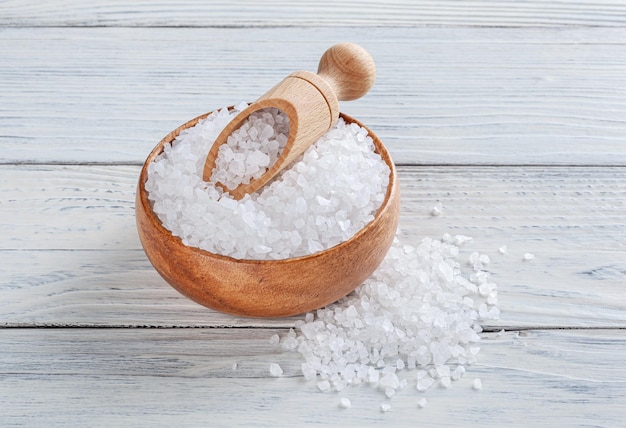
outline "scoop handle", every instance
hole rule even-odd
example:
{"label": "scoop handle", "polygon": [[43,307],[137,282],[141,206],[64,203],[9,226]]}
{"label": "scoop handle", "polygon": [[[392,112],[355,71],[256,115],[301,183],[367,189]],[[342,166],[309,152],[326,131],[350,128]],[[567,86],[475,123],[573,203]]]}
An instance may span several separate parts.
{"label": "scoop handle", "polygon": [[285,78],[239,114],[222,130],[207,155],[203,172],[203,180],[210,181],[220,146],[227,141],[228,136],[243,124],[252,112],[269,107],[279,108],[289,117],[290,129],[287,143],[277,161],[262,176],[232,190],[228,190],[220,183],[215,183],[237,199],[241,199],[244,195],[258,190],[306,150],[313,143],[334,125],[340,115],[338,101],[347,101],[359,98],[367,93],[375,81],[376,71],[374,60],[365,49],[353,43],[340,43],[329,48],[320,59],[317,74],[306,71],[296,71]]}
{"label": "scoop handle", "polygon": [[324,53],[319,62],[317,74],[325,80],[333,90],[336,96],[339,101],[347,101],[354,100],[363,96],[368,92],[373,85],[376,77],[376,69],[374,60],[366,50],[357,44],[347,42],[334,45]]}

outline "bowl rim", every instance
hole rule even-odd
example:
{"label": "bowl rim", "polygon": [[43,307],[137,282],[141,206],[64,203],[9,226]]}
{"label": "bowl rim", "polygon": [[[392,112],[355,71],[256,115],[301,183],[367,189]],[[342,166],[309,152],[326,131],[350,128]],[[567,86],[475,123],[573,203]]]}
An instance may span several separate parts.
{"label": "bowl rim", "polygon": [[[354,123],[365,129],[374,142],[375,150],[389,167],[389,180],[383,201],[374,215],[375,217],[350,238],[326,249],[311,254],[281,259],[241,259],[208,251],[197,247],[186,245],[179,236],[175,236],[171,231],[164,226],[152,208],[152,204],[145,189],[145,184],[148,177],[147,167],[164,151],[165,144],[171,143],[184,130],[195,126],[200,121],[206,118],[211,114],[224,108],[224,107],[200,115],[184,123],[166,135],[151,151],[143,165],[139,177],[137,191],[139,195],[139,200],[148,219],[159,232],[167,234],[183,247],[202,256],[206,256],[232,263],[247,265],[278,265],[287,263],[300,262],[326,256],[331,252],[340,251],[342,247],[347,246],[354,240],[358,239],[379,221],[385,212],[392,207],[391,201],[394,194],[398,192],[397,185],[397,171],[394,163],[385,145],[372,130],[358,120],[346,114],[340,112],[339,117],[343,118],[346,123]],[[227,110],[232,110],[236,106],[229,106]]]}

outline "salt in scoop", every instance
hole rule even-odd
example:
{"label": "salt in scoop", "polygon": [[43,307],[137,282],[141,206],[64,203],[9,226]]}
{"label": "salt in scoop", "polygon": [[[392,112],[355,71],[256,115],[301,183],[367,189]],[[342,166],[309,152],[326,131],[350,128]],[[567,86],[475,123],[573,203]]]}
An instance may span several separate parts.
{"label": "salt in scoop", "polygon": [[338,101],[347,101],[359,98],[366,94],[372,86],[375,80],[376,71],[373,59],[365,49],[355,43],[340,43],[329,48],[322,56],[319,62],[317,74],[306,71],[296,71],[288,76],[241,112],[220,133],[207,156],[203,171],[203,180],[210,181],[215,168],[220,146],[227,142],[228,137],[244,123],[253,113],[263,109],[276,108],[285,113],[289,120],[289,131],[286,144],[275,163],[268,168],[260,177],[251,179],[249,183],[241,183],[234,189],[230,190],[220,182],[215,183],[237,200],[248,194],[257,191],[300,155],[335,124],[339,116],[339,108]]}

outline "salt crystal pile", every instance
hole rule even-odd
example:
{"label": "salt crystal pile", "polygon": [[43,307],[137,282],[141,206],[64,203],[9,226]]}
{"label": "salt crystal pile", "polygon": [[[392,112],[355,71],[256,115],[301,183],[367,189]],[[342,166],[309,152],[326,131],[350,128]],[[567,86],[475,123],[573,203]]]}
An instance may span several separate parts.
{"label": "salt crystal pile", "polygon": [[225,143],[220,146],[211,178],[211,182],[220,183],[230,190],[234,190],[241,184],[249,184],[252,179],[258,179],[275,163],[282,152],[288,139],[289,129],[289,118],[285,113],[276,108],[268,108],[253,112],[239,128],[232,132]]}
{"label": "salt crystal pile", "polygon": [[425,239],[416,247],[403,245],[397,237],[381,265],[361,286],[348,296],[327,307],[308,314],[281,340],[283,349],[297,349],[305,359],[301,369],[306,379],[317,380],[320,391],[341,391],[349,385],[360,384],[373,384],[389,398],[408,385],[406,373],[412,371],[412,385],[419,391],[424,391],[436,385],[446,388],[464,375],[466,366],[475,362],[480,348],[480,320],[498,319],[497,288],[485,271],[478,269],[479,262],[487,262],[486,258],[473,253],[466,265],[473,266],[469,275],[462,273],[458,246],[470,239],[464,236],[451,236],[446,234],[441,240]]}
{"label": "salt crystal pile", "polygon": [[203,181],[202,176],[206,156],[219,133],[247,104],[243,103],[233,110],[224,109],[214,112],[195,126],[184,130],[148,167],[148,177],[145,187],[153,204],[153,210],[164,226],[187,245],[239,259],[271,260],[307,255],[324,250],[347,240],[371,221],[384,200],[390,173],[389,167],[374,150],[374,145],[366,130],[355,124],[347,124],[341,119],[297,160],[258,192],[236,201],[218,186]]}

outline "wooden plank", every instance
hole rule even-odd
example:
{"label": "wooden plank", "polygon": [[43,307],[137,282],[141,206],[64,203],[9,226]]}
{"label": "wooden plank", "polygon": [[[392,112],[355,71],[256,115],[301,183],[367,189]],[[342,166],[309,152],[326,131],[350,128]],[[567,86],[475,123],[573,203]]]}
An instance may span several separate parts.
{"label": "wooden plank", "polygon": [[152,267],[142,250],[92,250],[28,251],[0,251],[6,262],[0,269],[0,289],[2,296],[0,303],[0,326],[39,326],[90,327],[98,326],[131,327],[143,326],[154,327],[212,327],[216,326],[261,327],[291,327],[299,317],[279,319],[258,319],[230,316],[204,308],[180,294],[167,284]]}
{"label": "wooden plank", "polygon": [[[474,237],[469,250],[487,254],[492,259],[487,268],[501,288],[500,302],[503,312],[502,319],[513,325],[545,321],[551,324],[561,322],[565,325],[614,323],[624,326],[626,318],[621,299],[626,281],[626,188],[620,183],[626,170],[621,168],[579,169],[557,168],[444,168],[405,168],[402,176],[403,206],[401,226],[410,241],[422,236],[440,236],[444,233],[461,234]],[[603,315],[593,321],[585,315],[587,308],[596,306],[608,309]],[[441,204],[442,215],[433,217],[430,213],[435,204]],[[523,261],[526,253],[534,255],[534,260]],[[504,245],[508,248],[504,255],[499,252]]]}
{"label": "wooden plank", "polygon": [[338,41],[351,40],[366,46],[378,63],[378,79],[371,92],[362,99],[342,104],[341,110],[361,120],[383,139],[398,164],[626,165],[626,90],[626,33],[619,28],[531,29],[475,28],[296,28],[4,28],[0,42],[3,60],[0,64],[0,147],[0,163],[142,163],[159,140],[171,130],[197,115],[243,100],[253,100],[295,69],[315,70],[320,53]]}
{"label": "wooden plank", "polygon": [[[402,194],[401,226],[403,242],[415,245],[425,236],[439,238],[445,233],[469,235],[474,240],[464,246],[461,256],[466,261],[474,250],[486,254],[492,259],[486,267],[499,287],[502,319],[487,328],[543,326],[626,326],[626,264],[626,168],[400,167],[400,178]],[[181,297],[162,281],[146,261],[136,234],[133,205],[139,166],[0,166],[0,182],[6,183],[0,191],[0,248],[4,262],[0,266],[0,286],[3,296],[0,306],[0,324],[5,325],[146,325],[160,326],[290,325],[294,320],[249,320],[226,316],[208,311]],[[433,206],[442,203],[442,215],[431,216]],[[535,254],[535,260],[523,261],[525,253]],[[500,254],[499,247],[508,246],[507,254]]]}
{"label": "wooden plank", "polygon": [[617,26],[625,23],[626,7],[622,2],[607,0],[592,2],[581,1],[557,2],[542,0],[515,2],[500,0],[487,2],[454,0],[442,2],[433,0],[390,0],[385,2],[348,0],[336,1],[305,1],[291,2],[283,0],[264,1],[261,5],[253,0],[240,0],[236,2],[225,2],[193,0],[173,3],[142,0],[130,3],[117,0],[97,0],[86,4],[77,0],[60,0],[41,2],[17,0],[3,1],[0,10],[0,25],[25,26],[235,26],[292,26],[331,25],[372,26],[388,25],[479,26],[569,26],[573,25],[596,26]]}
{"label": "wooden plank", "polygon": [[[623,364],[626,340],[623,330],[541,331],[485,335],[476,365],[468,367],[465,377],[447,389],[435,387],[421,394],[415,390],[415,372],[405,372],[410,384],[388,401],[382,393],[364,385],[350,387],[340,393],[322,393],[299,375],[300,355],[294,352],[283,352],[268,343],[268,338],[279,330],[221,329],[152,329],[146,330],[92,329],[0,329],[0,421],[3,426],[24,425],[68,426],[154,425],[217,426],[369,426],[382,423],[391,426],[414,426],[416,420],[429,426],[620,426],[624,417],[623,398],[626,394],[626,370]],[[269,377],[269,363],[279,363],[286,373],[279,379]],[[349,398],[353,406],[342,410],[338,405],[341,397]],[[470,388],[475,377],[481,379],[483,387],[479,392]],[[390,403],[393,409],[385,414],[380,411],[380,403]],[[421,410],[417,404],[420,398],[427,398],[427,406]]]}

